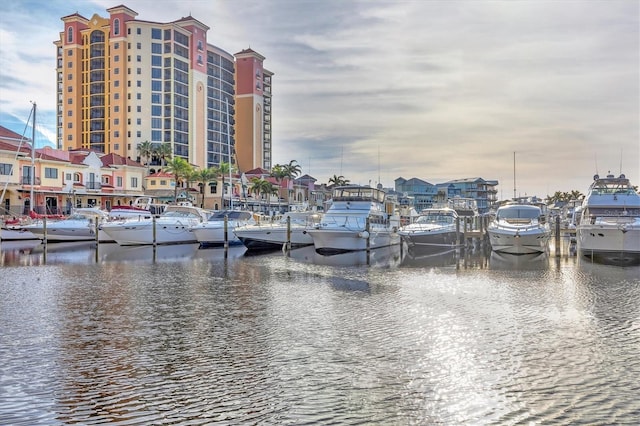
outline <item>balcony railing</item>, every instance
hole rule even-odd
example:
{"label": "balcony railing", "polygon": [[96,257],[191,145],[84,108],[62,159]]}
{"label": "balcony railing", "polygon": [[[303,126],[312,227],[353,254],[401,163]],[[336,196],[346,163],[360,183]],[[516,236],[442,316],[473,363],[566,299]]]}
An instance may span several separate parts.
{"label": "balcony railing", "polygon": [[[23,176],[20,180],[21,184],[26,185],[31,185],[31,177],[27,176]],[[39,177],[35,177],[34,181],[34,185],[39,185],[41,184],[41,180]]]}

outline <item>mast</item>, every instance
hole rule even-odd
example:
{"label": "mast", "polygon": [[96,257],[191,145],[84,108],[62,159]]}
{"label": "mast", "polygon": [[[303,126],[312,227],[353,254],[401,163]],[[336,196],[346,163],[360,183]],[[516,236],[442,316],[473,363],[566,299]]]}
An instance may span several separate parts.
{"label": "mast", "polygon": [[225,101],[226,113],[225,117],[226,121],[226,134],[228,150],[229,168],[229,185],[230,189],[229,194],[230,199],[229,208],[231,211],[233,208],[233,193],[232,186],[231,153],[230,137],[229,116],[229,111],[228,98],[225,97]]}
{"label": "mast", "polygon": [[513,157],[513,177],[514,187],[513,192],[514,190],[513,197],[515,200],[517,196],[516,193],[516,153],[514,150]]}
{"label": "mast", "polygon": [[35,146],[36,124],[36,104],[37,103],[33,102],[33,111],[32,134],[32,147],[31,158],[32,162],[31,164],[30,183],[31,187],[30,196],[30,211],[34,211],[34,203],[35,201],[34,196],[35,174]]}

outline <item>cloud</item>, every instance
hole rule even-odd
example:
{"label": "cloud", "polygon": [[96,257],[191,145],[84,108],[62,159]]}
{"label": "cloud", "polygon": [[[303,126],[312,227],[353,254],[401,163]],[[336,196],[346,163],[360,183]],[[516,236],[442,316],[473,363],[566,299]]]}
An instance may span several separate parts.
{"label": "cloud", "polygon": [[[166,22],[190,15],[209,26],[208,41],[232,53],[250,47],[266,56],[265,66],[273,72],[273,157],[276,164],[295,160],[321,182],[338,173],[355,182],[381,181],[387,187],[398,177],[416,177],[435,183],[453,179],[479,176],[503,181],[502,193],[512,196],[514,151],[517,159],[517,182],[523,193],[543,195],[557,191],[586,190],[596,167],[618,171],[622,159],[624,171],[636,184],[640,184],[639,27],[639,2],[586,0],[501,2],[495,1],[372,1],[250,0],[209,2],[133,0],[123,3],[139,13],[138,19]],[[52,111],[50,123],[55,131],[55,51],[52,43],[62,28],[60,18],[76,11],[89,18],[94,12],[102,16],[116,4],[104,0],[89,2],[36,2],[39,7],[28,7],[26,2],[12,2],[0,25],[2,67],[0,71],[1,109],[15,111],[18,104],[48,94],[39,104]],[[19,29],[6,24],[16,19],[25,24]]]}

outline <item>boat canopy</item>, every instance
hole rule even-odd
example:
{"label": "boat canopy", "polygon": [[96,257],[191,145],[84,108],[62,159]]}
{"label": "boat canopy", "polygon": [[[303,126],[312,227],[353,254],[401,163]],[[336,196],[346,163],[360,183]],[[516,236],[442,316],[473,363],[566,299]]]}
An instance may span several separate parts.
{"label": "boat canopy", "polygon": [[383,204],[386,194],[383,190],[366,186],[343,186],[341,187],[334,188],[333,193],[333,201],[376,201]]}
{"label": "boat canopy", "polygon": [[541,210],[539,207],[531,205],[508,205],[499,208],[496,215],[496,219],[537,219],[541,214]]}

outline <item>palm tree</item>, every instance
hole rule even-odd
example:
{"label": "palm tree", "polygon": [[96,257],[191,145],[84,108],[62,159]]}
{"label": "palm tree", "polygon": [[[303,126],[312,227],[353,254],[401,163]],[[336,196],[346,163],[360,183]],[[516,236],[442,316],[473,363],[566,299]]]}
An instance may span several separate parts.
{"label": "palm tree", "polygon": [[275,178],[278,184],[278,189],[280,189],[282,180],[286,177],[287,177],[287,171],[284,165],[276,164],[272,167],[270,175]]}
{"label": "palm tree", "polygon": [[163,166],[167,164],[167,160],[172,158],[173,153],[172,152],[171,144],[167,143],[163,143],[154,147],[153,155],[160,160],[160,165]]}
{"label": "palm tree", "polygon": [[216,178],[218,171],[214,168],[208,168],[204,169],[195,170],[192,176],[192,179],[200,184],[201,196],[201,203],[200,207],[204,208],[205,189],[207,184]]}
{"label": "palm tree", "polygon": [[174,202],[177,201],[178,184],[190,174],[192,167],[184,158],[180,157],[176,157],[167,162],[166,171],[173,175],[175,181],[174,190]]}
{"label": "palm tree", "polygon": [[139,156],[140,160],[144,159],[146,160],[144,164],[148,166],[154,151],[153,145],[150,141],[146,140],[146,141],[139,143],[136,148]]}
{"label": "palm tree", "polygon": [[[291,160],[288,164],[283,167],[286,173],[286,177],[287,177],[289,181],[293,181],[301,172],[301,166],[297,164],[297,160]],[[288,202],[291,203],[291,195],[292,189],[288,189]]]}
{"label": "palm tree", "polygon": [[273,193],[274,189],[275,189],[271,183],[263,178],[253,177],[251,180],[252,187],[249,189],[256,194],[256,198],[260,198],[260,194],[269,194]]}
{"label": "palm tree", "polygon": [[329,185],[328,184],[329,187],[342,186],[349,184],[351,182],[347,179],[345,179],[343,175],[338,176],[334,174],[328,181]]}

